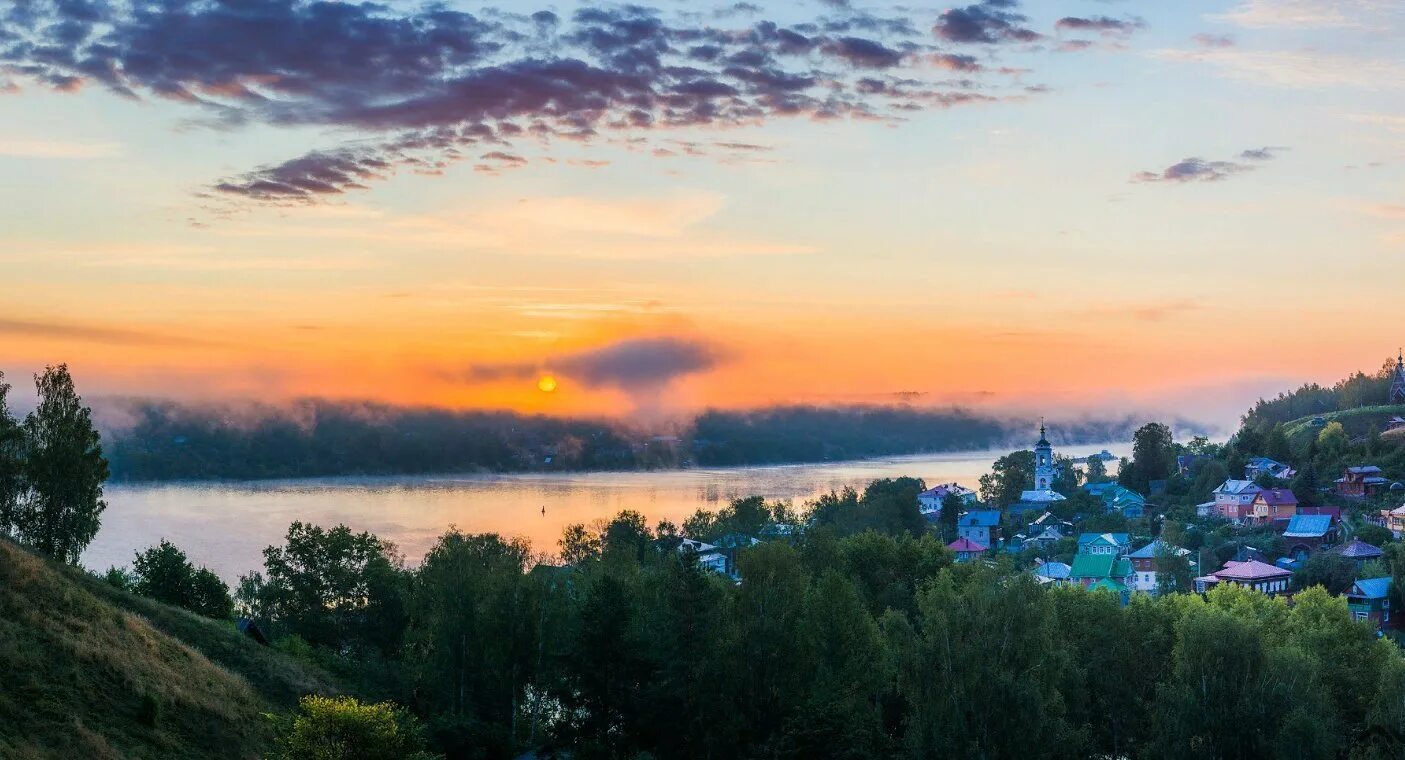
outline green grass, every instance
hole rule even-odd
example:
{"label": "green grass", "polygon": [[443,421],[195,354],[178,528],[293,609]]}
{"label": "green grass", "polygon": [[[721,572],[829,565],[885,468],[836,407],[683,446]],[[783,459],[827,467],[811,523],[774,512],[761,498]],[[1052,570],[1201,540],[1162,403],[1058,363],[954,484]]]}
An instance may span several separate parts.
{"label": "green grass", "polygon": [[80,571],[39,558],[8,541],[0,540],[0,758],[258,758],[267,744],[270,730],[261,713],[287,709],[304,693],[336,693],[328,677],[308,665],[243,637],[228,623],[213,621],[114,589]]}
{"label": "green grass", "polygon": [[1322,428],[1311,425],[1312,420],[1319,417],[1325,422],[1337,421],[1341,423],[1349,436],[1355,437],[1364,435],[1373,424],[1377,430],[1383,430],[1391,417],[1398,415],[1405,416],[1405,405],[1378,405],[1307,416],[1285,423],[1284,431],[1290,441],[1297,442],[1299,437],[1317,434]]}

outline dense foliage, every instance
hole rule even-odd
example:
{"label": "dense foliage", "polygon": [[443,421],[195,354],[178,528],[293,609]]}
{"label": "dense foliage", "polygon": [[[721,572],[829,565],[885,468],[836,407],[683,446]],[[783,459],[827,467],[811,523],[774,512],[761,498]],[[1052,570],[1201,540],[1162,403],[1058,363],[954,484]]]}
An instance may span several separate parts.
{"label": "dense foliage", "polygon": [[39,404],[20,424],[9,412],[7,399],[10,388],[0,372],[0,534],[16,538],[47,556],[73,563],[98,532],[105,503],[102,499],[108,468],[90,412],[77,394],[66,365],[58,365],[34,377]]}
{"label": "dense foliage", "polygon": [[[574,566],[540,565],[522,542],[449,531],[416,570],[400,568],[408,601],[391,664],[400,676],[378,696],[404,704],[427,723],[431,749],[450,758],[509,757],[527,748],[571,750],[573,757],[1166,757],[1398,757],[1405,749],[1405,662],[1397,648],[1351,618],[1343,601],[1315,588],[1297,594],[1293,606],[1238,587],[1216,588],[1207,596],[1137,597],[1126,607],[1113,594],[1041,586],[1006,560],[959,565],[931,532],[911,533],[898,519],[882,530],[815,526],[800,536],[750,545],[735,552],[740,583],[703,567],[668,525],[660,534],[629,513],[562,539],[581,544]],[[818,511],[855,510],[904,489],[895,480],[814,508]],[[712,526],[772,511],[754,501],[692,523]],[[344,641],[373,638],[349,633],[335,655],[352,667],[372,649]],[[308,612],[293,606],[274,614],[270,625],[291,628]],[[377,626],[374,593],[364,586],[366,615],[347,624]],[[297,535],[321,546],[340,530]]]}

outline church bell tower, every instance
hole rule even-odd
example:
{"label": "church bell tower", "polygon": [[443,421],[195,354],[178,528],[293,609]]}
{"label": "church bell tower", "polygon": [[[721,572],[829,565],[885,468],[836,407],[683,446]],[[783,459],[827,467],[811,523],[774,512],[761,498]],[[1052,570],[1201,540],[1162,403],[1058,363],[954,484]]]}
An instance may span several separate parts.
{"label": "church bell tower", "polygon": [[1034,469],[1035,479],[1034,490],[1048,490],[1052,489],[1056,476],[1056,472],[1051,445],[1047,439],[1045,427],[1041,421],[1040,436],[1035,448],[1035,465]]}

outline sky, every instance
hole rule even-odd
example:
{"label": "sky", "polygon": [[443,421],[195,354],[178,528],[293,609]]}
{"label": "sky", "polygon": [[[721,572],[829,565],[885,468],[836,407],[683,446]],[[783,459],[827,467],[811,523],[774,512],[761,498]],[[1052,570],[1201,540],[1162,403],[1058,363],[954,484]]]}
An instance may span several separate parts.
{"label": "sky", "polygon": [[12,383],[48,363],[68,362],[85,395],[270,400],[308,396],[569,415],[626,415],[790,403],[921,403],[1042,412],[1169,410],[1188,418],[1228,421],[1260,395],[1377,366],[1404,341],[1401,262],[1405,252],[1405,5],[1387,0],[1070,1],[890,4],[820,0],[786,3],[311,3],[298,0],[0,0],[0,365]]}

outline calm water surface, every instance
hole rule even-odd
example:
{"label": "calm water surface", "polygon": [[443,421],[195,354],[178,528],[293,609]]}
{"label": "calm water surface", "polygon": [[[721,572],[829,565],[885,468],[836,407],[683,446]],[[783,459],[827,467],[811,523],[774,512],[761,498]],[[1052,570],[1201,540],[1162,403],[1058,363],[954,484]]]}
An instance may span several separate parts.
{"label": "calm water surface", "polygon": [[[977,451],[820,464],[643,472],[573,473],[274,480],[243,483],[189,483],[109,486],[101,531],[82,559],[92,569],[129,565],[134,552],[166,538],[185,550],[197,564],[205,564],[228,580],[262,565],[261,549],[278,542],[295,519],[327,526],[342,523],[396,542],[410,561],[415,563],[447,527],[525,537],[540,551],[554,551],[564,525],[612,516],[623,508],[640,511],[653,523],[664,518],[678,523],[699,508],[715,510],[734,498],[752,495],[791,501],[797,506],[819,494],[847,486],[861,487],[873,479],[908,475],[923,478],[930,484],[955,481],[971,487],[1003,451]],[[1061,448],[1058,453],[1079,457],[1105,448],[1120,456],[1128,453],[1125,444],[1094,444]]]}

